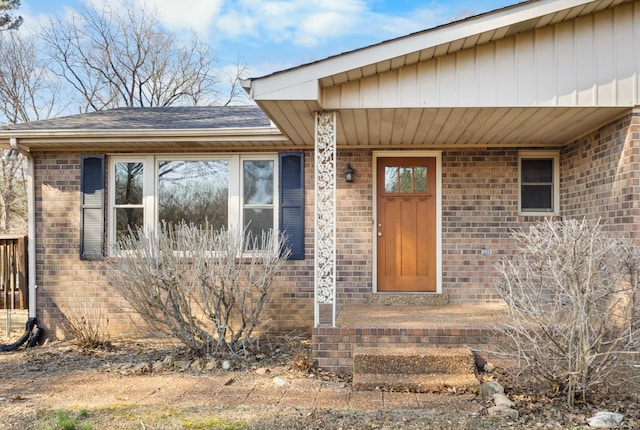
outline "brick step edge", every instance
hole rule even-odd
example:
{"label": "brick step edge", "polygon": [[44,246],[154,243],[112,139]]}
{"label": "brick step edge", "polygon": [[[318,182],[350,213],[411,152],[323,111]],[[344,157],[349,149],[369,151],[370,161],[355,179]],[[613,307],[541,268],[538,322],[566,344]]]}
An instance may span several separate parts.
{"label": "brick step edge", "polygon": [[472,350],[465,348],[403,347],[355,347],[353,354],[353,374],[406,374],[476,374],[475,359]]}
{"label": "brick step edge", "polygon": [[420,375],[404,375],[398,374],[394,375],[366,374],[353,374],[352,389],[355,391],[382,391],[405,392],[428,393],[467,393],[478,394],[480,385],[479,380],[475,374],[458,375],[454,374]]}

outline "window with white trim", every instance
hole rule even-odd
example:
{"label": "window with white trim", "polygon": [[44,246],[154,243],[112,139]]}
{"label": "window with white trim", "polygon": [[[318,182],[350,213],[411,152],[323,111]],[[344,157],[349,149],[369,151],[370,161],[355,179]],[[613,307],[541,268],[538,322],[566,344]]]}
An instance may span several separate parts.
{"label": "window with white trim", "polygon": [[162,222],[177,223],[183,221],[200,225],[208,223],[216,228],[238,229],[246,228],[258,236],[264,231],[278,228],[278,195],[273,191],[278,189],[277,155],[271,154],[245,155],[234,154],[225,156],[207,157],[164,156],[113,156],[109,158],[109,211],[109,237],[116,240],[124,234],[139,227],[152,229]]}
{"label": "window with white trim", "polygon": [[559,156],[557,152],[553,151],[524,151],[519,154],[519,213],[526,215],[553,215],[558,214],[559,204]]}
{"label": "window with white trim", "polygon": [[243,224],[256,238],[260,238],[263,232],[268,231],[273,229],[275,225],[274,220],[275,213],[274,196],[274,177],[275,161],[258,159],[254,160],[243,159],[242,164],[242,210]]}

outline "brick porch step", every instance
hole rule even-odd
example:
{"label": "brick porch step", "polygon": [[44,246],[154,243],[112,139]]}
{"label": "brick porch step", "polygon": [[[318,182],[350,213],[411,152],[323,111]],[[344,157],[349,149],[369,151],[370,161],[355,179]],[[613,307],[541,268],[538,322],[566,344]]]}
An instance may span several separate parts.
{"label": "brick porch step", "polygon": [[479,383],[475,370],[475,359],[471,350],[467,348],[397,347],[358,347],[353,350],[353,380],[352,385],[354,390],[364,391],[377,390],[423,392],[438,392],[451,390],[471,392],[478,392]]}

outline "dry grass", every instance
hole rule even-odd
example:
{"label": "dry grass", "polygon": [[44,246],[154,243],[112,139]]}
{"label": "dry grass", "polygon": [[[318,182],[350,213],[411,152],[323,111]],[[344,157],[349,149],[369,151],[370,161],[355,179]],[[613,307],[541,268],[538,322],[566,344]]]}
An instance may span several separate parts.
{"label": "dry grass", "polygon": [[100,307],[93,306],[85,306],[80,308],[73,313],[67,314],[63,325],[63,329],[66,336],[74,341],[78,346],[89,349],[102,348],[108,349],[112,346],[109,339],[108,326],[108,319],[103,313]]}

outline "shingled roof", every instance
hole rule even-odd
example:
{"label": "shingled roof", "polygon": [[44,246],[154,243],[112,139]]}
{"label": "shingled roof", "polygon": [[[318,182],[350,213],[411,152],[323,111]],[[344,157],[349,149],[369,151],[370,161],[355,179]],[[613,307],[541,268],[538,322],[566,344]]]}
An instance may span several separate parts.
{"label": "shingled roof", "polygon": [[168,107],[122,108],[0,127],[0,148],[19,148],[26,151],[85,151],[89,149],[99,151],[175,150],[184,151],[219,150],[231,150],[248,148],[275,149],[281,150],[292,146],[290,141],[270,120],[258,106],[218,106],[196,107],[173,106]]}
{"label": "shingled roof", "polygon": [[271,123],[269,119],[258,106],[217,106],[195,107],[173,106],[171,107],[122,108],[69,116],[2,127],[3,130],[79,130],[83,129],[100,130],[129,130],[134,129],[179,130],[202,129],[237,128],[270,127]]}

